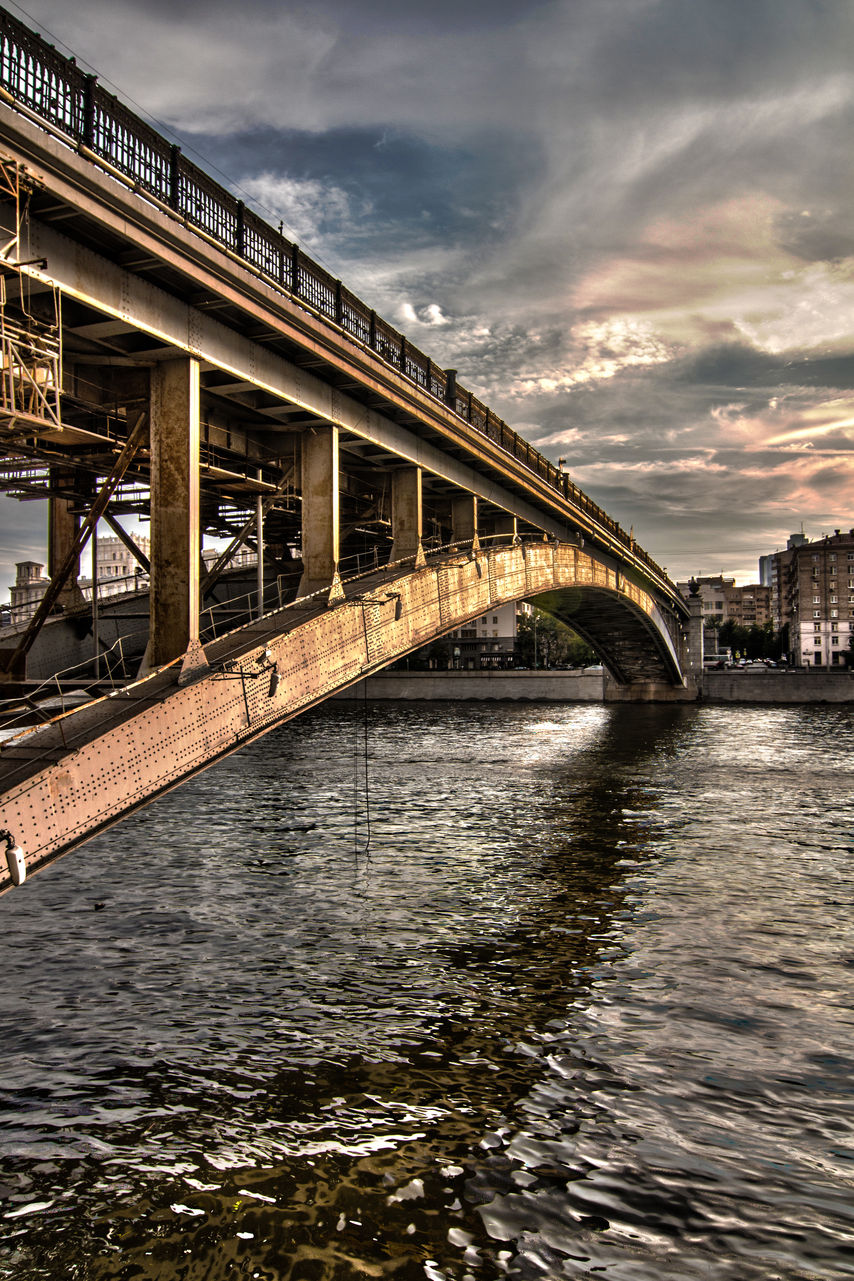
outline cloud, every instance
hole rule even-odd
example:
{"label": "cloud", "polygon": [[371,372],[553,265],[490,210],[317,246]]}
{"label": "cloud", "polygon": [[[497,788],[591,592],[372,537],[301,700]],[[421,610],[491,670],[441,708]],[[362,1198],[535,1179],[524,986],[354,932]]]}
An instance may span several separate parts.
{"label": "cloud", "polygon": [[313,0],[313,4],[246,0],[239,10],[222,0],[134,3],[129,0],[27,0],[36,18],[169,126],[353,289],[551,456],[566,455],[571,472],[672,571],[703,572],[706,553],[746,573],[803,520],[816,530],[851,525],[851,428],[854,381],[854,194],[849,148],[854,125],[854,8],[840,3],[809,5],[797,0],[558,0],[407,6],[387,0]]}
{"label": "cloud", "polygon": [[[257,209],[275,223],[281,221],[286,235],[300,242],[311,240],[321,245],[327,237],[336,240],[353,235],[356,212],[353,201],[348,193],[339,187],[312,179],[301,179],[266,171],[255,176],[245,178],[241,185]],[[370,207],[363,205],[357,211],[360,218],[370,216]]]}

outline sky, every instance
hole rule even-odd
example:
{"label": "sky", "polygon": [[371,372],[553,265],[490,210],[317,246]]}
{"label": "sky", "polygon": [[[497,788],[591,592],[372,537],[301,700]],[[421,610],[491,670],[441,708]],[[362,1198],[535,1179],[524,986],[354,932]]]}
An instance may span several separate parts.
{"label": "sky", "polygon": [[[810,538],[854,526],[854,44],[854,7],[849,0],[440,0],[241,0],[28,0],[8,8],[98,73],[102,81],[180,140],[187,152],[333,272],[554,461],[564,457],[571,476],[675,578],[722,573],[756,582],[758,557],[780,548],[801,527]],[[43,558],[43,514],[32,504],[0,521],[15,547],[4,563]]]}

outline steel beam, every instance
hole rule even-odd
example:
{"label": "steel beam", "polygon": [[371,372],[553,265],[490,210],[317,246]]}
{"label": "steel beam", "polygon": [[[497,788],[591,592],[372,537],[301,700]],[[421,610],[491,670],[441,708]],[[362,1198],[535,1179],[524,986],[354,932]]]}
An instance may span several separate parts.
{"label": "steel beam", "polygon": [[183,357],[157,365],[151,376],[151,629],[146,661],[153,669],[199,647],[199,576],[200,552],[199,503],[199,361]]}

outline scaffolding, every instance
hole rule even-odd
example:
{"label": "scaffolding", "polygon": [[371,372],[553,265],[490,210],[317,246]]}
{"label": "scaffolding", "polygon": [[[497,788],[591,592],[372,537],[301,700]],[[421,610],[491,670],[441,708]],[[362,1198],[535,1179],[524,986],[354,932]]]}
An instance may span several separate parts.
{"label": "scaffolding", "polygon": [[28,303],[30,278],[24,268],[46,266],[43,260],[21,260],[22,228],[26,217],[27,183],[20,165],[0,160],[0,204],[6,207],[0,242],[0,432],[6,436],[18,437],[60,432],[62,428],[60,402],[62,383],[62,358],[60,297],[56,287],[49,287],[52,304],[52,319],[47,322],[33,314]]}

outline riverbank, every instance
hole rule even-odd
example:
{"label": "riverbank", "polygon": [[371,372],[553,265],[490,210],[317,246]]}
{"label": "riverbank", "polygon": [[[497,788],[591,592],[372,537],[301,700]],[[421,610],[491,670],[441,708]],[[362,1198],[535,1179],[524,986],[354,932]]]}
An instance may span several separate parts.
{"label": "riverbank", "polygon": [[[626,687],[615,686],[602,671],[459,671],[425,672],[385,671],[335,696],[346,701],[367,696],[374,700],[475,701],[507,700],[514,701],[579,702],[625,701]],[[745,671],[733,670],[704,672],[701,701],[717,703],[754,703],[775,704],[844,703],[854,702],[854,674],[849,672],[789,671],[769,669]],[[648,701],[694,701],[691,691],[662,689],[646,691]]]}

